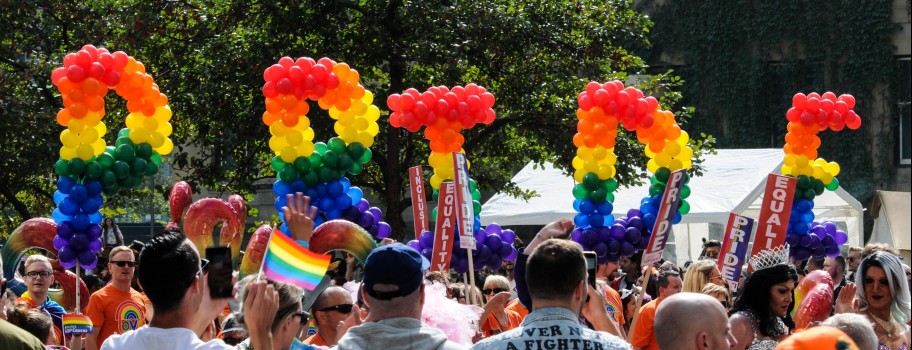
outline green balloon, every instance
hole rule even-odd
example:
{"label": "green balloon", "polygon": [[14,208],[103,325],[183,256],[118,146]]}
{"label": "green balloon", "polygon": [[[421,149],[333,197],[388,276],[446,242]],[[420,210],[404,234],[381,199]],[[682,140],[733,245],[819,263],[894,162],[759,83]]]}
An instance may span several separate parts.
{"label": "green balloon", "polygon": [[325,183],[335,180],[339,178],[337,170],[327,167],[322,167],[319,172],[319,178],[320,182]]}
{"label": "green balloon", "polygon": [[148,159],[152,154],[153,150],[151,146],[147,143],[142,143],[138,145],[137,145],[135,149],[136,149],[136,155],[143,158]]}
{"label": "green balloon", "polygon": [[308,158],[311,164],[311,169],[315,170],[315,171],[321,168],[323,163],[322,158],[322,156],[316,152],[312,153]]}
{"label": "green balloon", "polygon": [[56,174],[60,176],[67,176],[70,174],[67,160],[59,159],[58,160],[54,165],[54,169]]}
{"label": "green balloon", "polygon": [[471,192],[477,191],[477,182],[473,179],[470,178],[469,181],[469,187]]}
{"label": "green balloon", "polygon": [[118,180],[126,179],[129,175],[130,171],[130,166],[126,162],[120,161],[115,161],[112,167],[113,172]]}
{"label": "green balloon", "polygon": [[655,196],[655,195],[664,193],[665,186],[664,186],[660,184],[652,184],[649,189],[649,192],[650,196]]}
{"label": "green balloon", "polygon": [[326,152],[328,148],[326,144],[322,142],[318,142],[314,144],[315,148],[315,153],[318,153],[322,155],[322,154]]}
{"label": "green balloon", "polygon": [[437,207],[434,207],[431,211],[430,215],[430,219],[436,221],[438,213]]}
{"label": "green balloon", "polygon": [[312,187],[316,186],[320,183],[320,179],[318,174],[314,171],[308,171],[304,176],[304,180],[306,184],[308,187]]}
{"label": "green balloon", "polygon": [[270,162],[272,169],[278,172],[285,168],[286,164],[279,156],[276,156],[272,158]]}
{"label": "green balloon", "polygon": [[292,182],[297,179],[298,174],[297,169],[296,171],[294,167],[290,167],[286,166],[280,171],[279,172],[279,176],[282,181],[288,182]]}
{"label": "green balloon", "polygon": [[691,209],[690,205],[687,201],[683,200],[680,203],[678,210],[678,212],[682,215],[687,215]]}
{"label": "green balloon", "polygon": [[90,179],[98,179],[104,172],[103,166],[96,161],[93,161],[86,164],[85,169],[85,176]]}
{"label": "green balloon", "polygon": [[354,175],[357,175],[363,171],[363,166],[361,163],[357,163],[357,162],[352,165],[351,170],[349,170],[350,173]]}
{"label": "green balloon", "polygon": [[152,152],[154,153],[150,156],[149,160],[154,163],[160,168],[163,162],[162,156],[156,152]]}
{"label": "green balloon", "polygon": [[294,168],[299,172],[301,173],[305,173],[310,170],[311,166],[311,163],[307,157],[297,157],[293,163]]}
{"label": "green balloon", "polygon": [[347,154],[353,159],[357,160],[361,158],[364,154],[365,150],[364,146],[360,143],[356,142],[354,142],[348,145]]}
{"label": "green balloon", "polygon": [[130,144],[123,144],[116,147],[115,152],[115,158],[120,161],[128,162],[132,161],[135,156],[134,147]]}
{"label": "green balloon", "polygon": [[476,190],[471,192],[472,198],[472,199],[476,201],[480,201],[481,195],[479,191]]}
{"label": "green balloon", "polygon": [[157,165],[153,162],[152,161],[148,161],[146,165],[146,169],[144,175],[147,176],[152,176],[156,174],[159,168],[159,165]]}
{"label": "green balloon", "polygon": [[582,184],[586,187],[586,189],[591,191],[599,188],[600,182],[599,178],[596,174],[589,172],[591,173],[587,173],[583,176],[583,180]]}
{"label": "green balloon", "polygon": [[834,177],[832,181],[828,184],[824,186],[827,190],[834,191],[839,188],[839,183],[838,179]]}
{"label": "green balloon", "polygon": [[576,184],[573,189],[573,197],[579,200],[583,200],[587,198],[589,194],[589,192],[584,185],[580,184]]}
{"label": "green balloon", "polygon": [[365,148],[364,153],[359,159],[360,163],[369,163],[372,158],[372,152],[369,148]]}
{"label": "green balloon", "polygon": [[354,163],[354,160],[348,155],[344,153],[341,154],[343,155],[339,158],[337,168],[341,172],[345,172],[349,171],[352,167]]}
{"label": "green balloon", "polygon": [[814,191],[817,196],[822,195],[825,189],[825,186],[824,186],[822,181],[818,180],[815,180],[813,188]]}
{"label": "green balloon", "polygon": [[807,176],[803,175],[799,175],[797,178],[796,187],[797,189],[802,190],[803,190],[808,188],[810,184],[810,180]]}
{"label": "green balloon", "polygon": [[665,167],[660,167],[662,168],[657,169],[655,175],[656,178],[663,183],[667,183],[668,180],[671,173],[669,169]]}
{"label": "green balloon", "polygon": [[104,152],[113,156],[113,154],[114,156],[115,146],[113,146],[107,145]]}
{"label": "green balloon", "polygon": [[126,187],[129,188],[135,188],[141,185],[142,179],[142,177],[138,176],[129,176],[126,181],[127,185]]}
{"label": "green balloon", "polygon": [[589,199],[596,203],[600,203],[604,202],[607,198],[607,192],[600,188],[595,190],[594,190],[589,193]]}
{"label": "green balloon", "polygon": [[606,201],[613,203],[615,202],[615,195],[612,193],[607,193],[606,197]]}
{"label": "green balloon", "polygon": [[118,131],[118,138],[125,137],[129,137],[130,131],[128,128],[122,128],[122,129]]}
{"label": "green balloon", "polygon": [[97,157],[98,162],[103,168],[108,169],[112,166],[115,160],[113,156],[108,153],[104,153]]}
{"label": "green balloon", "polygon": [[341,138],[337,137],[332,137],[334,138],[330,138],[327,144],[328,149],[331,150],[336,153],[339,154],[345,153],[346,149],[346,147],[345,143]]}
{"label": "green balloon", "polygon": [[814,200],[814,199],[816,196],[816,194],[813,188],[807,188],[809,189],[805,189],[802,194],[805,199],[810,200]]}
{"label": "green balloon", "polygon": [[73,175],[80,175],[84,173],[85,169],[85,162],[78,158],[74,158],[69,161],[68,166],[69,173]]}
{"label": "green balloon", "polygon": [[473,211],[477,216],[481,211],[481,204],[479,201],[475,200],[472,201],[473,207]]}
{"label": "green balloon", "polygon": [[338,166],[339,158],[338,153],[337,153],[331,149],[326,151],[323,155],[323,163],[327,166],[325,167],[333,168],[337,168]]}
{"label": "green balloon", "polygon": [[117,178],[113,171],[111,170],[105,170],[101,177],[101,181],[104,188],[109,187],[117,184]]}
{"label": "green balloon", "polygon": [[684,199],[688,198],[691,194],[691,190],[689,186],[685,185],[682,187],[681,194],[681,198]]}
{"label": "green balloon", "polygon": [[145,173],[148,162],[144,159],[139,157],[137,157],[132,160],[130,167],[131,169],[131,176],[141,176]]}
{"label": "green balloon", "polygon": [[131,140],[127,137],[120,137],[116,139],[115,144],[115,149],[117,146],[126,145],[131,145],[133,144]]}
{"label": "green balloon", "polygon": [[602,182],[601,184],[601,188],[606,190],[606,192],[611,193],[615,192],[618,188],[618,184],[616,180],[612,178]]}

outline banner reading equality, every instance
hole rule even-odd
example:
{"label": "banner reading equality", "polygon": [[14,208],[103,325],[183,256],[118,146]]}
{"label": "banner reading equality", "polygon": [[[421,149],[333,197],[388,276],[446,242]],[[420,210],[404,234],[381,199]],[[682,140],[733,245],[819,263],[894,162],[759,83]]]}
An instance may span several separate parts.
{"label": "banner reading equality", "polygon": [[436,271],[447,272],[450,266],[451,254],[457,220],[456,212],[457,208],[457,192],[455,184],[451,182],[443,182],[440,187],[438,199],[439,198],[437,209],[437,218],[435,226],[434,242],[431,265],[431,270]]}
{"label": "banner reading equality", "polygon": [[757,231],[749,258],[766,249],[771,249],[785,244],[786,237],[790,218],[791,210],[797,179],[792,177],[769,174],[767,180],[759,217],[757,221]]}

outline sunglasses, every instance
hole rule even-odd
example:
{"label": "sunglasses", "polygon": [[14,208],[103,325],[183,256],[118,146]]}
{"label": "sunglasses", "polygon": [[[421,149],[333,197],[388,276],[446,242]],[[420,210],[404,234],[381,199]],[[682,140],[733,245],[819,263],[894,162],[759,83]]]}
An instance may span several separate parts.
{"label": "sunglasses", "polygon": [[136,266],[136,262],[134,261],[110,261],[110,263],[114,264],[119,267],[123,268],[124,267],[129,267],[131,268]]}
{"label": "sunglasses", "polygon": [[499,288],[489,289],[485,288],[487,289],[483,289],[483,294],[486,295],[495,294],[508,291],[507,289]]}
{"label": "sunglasses", "polygon": [[54,274],[50,271],[31,271],[26,273],[27,278],[35,279],[39,277],[44,278],[48,278]]}
{"label": "sunglasses", "polygon": [[721,305],[722,303],[723,308],[728,309],[730,307],[730,303],[727,301],[720,301]]}
{"label": "sunglasses", "polygon": [[343,314],[349,314],[352,310],[354,305],[352,304],[338,304],[340,305],[336,305],[316,310],[319,311],[325,312],[330,311],[335,311],[339,312]]}
{"label": "sunglasses", "polygon": [[[305,328],[308,324],[309,318],[309,313],[305,311],[300,311],[293,314],[291,315],[294,316],[299,316],[300,318],[300,325]],[[349,312],[351,309],[351,305],[349,305]]]}

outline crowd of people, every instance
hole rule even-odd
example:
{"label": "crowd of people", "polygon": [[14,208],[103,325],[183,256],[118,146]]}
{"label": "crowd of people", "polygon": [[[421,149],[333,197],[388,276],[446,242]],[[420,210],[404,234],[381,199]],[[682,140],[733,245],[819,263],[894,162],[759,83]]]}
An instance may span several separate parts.
{"label": "crowd of people", "polygon": [[[97,350],[122,349],[511,349],[860,349],[865,350],[910,349],[910,271],[893,248],[880,244],[849,248],[847,256],[806,262],[789,261],[786,250],[765,251],[752,258],[734,289],[721,275],[716,262],[721,246],[718,241],[706,241],[700,259],[681,267],[669,261],[642,267],[639,254],[599,265],[592,283],[581,246],[566,238],[573,225],[570,220],[559,220],[543,227],[503,270],[478,272],[475,286],[462,275],[429,270],[429,263],[418,251],[387,239],[361,263],[349,257],[332,271],[331,286],[310,291],[255,274],[237,281],[235,298],[213,298],[209,294],[207,261],[179,228],[170,228],[134,251],[115,233],[103,267],[107,281],[94,289],[82,312],[91,319],[94,331],[83,336],[63,335],[61,318],[67,311],[48,296],[55,279],[51,260],[39,254],[26,257],[21,276],[29,290],[17,299],[4,295],[0,299],[0,350],[60,348]],[[792,319],[796,289],[803,277],[815,269],[826,271],[834,281],[832,317],[800,330]],[[306,246],[313,229],[312,212],[299,200],[290,200],[284,214],[293,238]]]}

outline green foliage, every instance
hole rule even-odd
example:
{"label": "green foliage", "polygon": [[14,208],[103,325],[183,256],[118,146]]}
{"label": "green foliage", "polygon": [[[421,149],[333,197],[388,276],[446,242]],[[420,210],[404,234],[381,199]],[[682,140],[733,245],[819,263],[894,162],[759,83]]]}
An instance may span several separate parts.
{"label": "green foliage", "polygon": [[[798,92],[829,91],[853,94],[859,102],[855,109],[870,127],[888,121],[891,114],[873,115],[881,97],[876,95],[885,82],[889,82],[894,68],[892,37],[897,28],[890,20],[893,0],[839,1],[826,2],[774,0],[756,2],[740,0],[728,1],[695,0],[691,1],[648,1],[642,4],[656,23],[650,37],[656,47],[647,53],[651,62],[663,61],[670,66],[677,66],[685,83],[683,89],[686,104],[697,107],[691,127],[695,131],[710,133],[718,137],[718,146],[728,148],[783,147],[787,121],[784,114],[791,105],[791,96]],[[839,133],[823,132],[820,156],[841,163],[843,171],[840,177],[852,180],[840,182],[858,198],[869,198],[875,186],[885,183],[893,174],[889,171],[870,171],[879,161],[889,166],[888,146],[870,146],[882,136],[864,129],[854,132],[847,130]]]}
{"label": "green foliage", "polygon": [[[633,0],[520,2],[503,0],[491,1],[327,1],[287,2],[220,0],[170,2],[125,0],[62,3],[34,1],[2,2],[0,69],[10,73],[1,77],[0,102],[15,101],[23,105],[2,108],[4,128],[20,126],[27,119],[35,131],[32,140],[2,141],[1,149],[33,152],[8,168],[22,184],[43,184],[41,206],[26,212],[4,208],[13,221],[50,213],[53,181],[48,175],[56,157],[59,128],[53,118],[61,102],[49,80],[50,71],[61,62],[63,55],[87,43],[127,52],[143,62],[169,99],[174,115],[176,153],[169,159],[182,180],[224,192],[252,193],[258,184],[271,183],[275,175],[269,167],[268,131],[260,119],[265,107],[261,91],[263,70],[283,56],[329,57],[359,70],[362,84],[375,93],[375,103],[386,112],[385,97],[412,87],[422,90],[438,85],[463,85],[475,81],[496,95],[498,119],[491,125],[466,132],[466,150],[473,165],[471,175],[487,190],[520,191],[508,182],[513,172],[529,161],[543,162],[557,159],[558,165],[568,169],[574,152],[571,140],[575,130],[576,97],[588,81],[626,80],[636,75],[639,87],[660,97],[662,106],[687,119],[694,109],[680,107],[682,81],[670,71],[649,72],[644,60],[631,52],[649,48],[647,37],[653,22],[632,8]],[[408,166],[425,163],[429,147],[421,134],[411,134],[383,123],[374,149],[374,161],[352,181],[381,199],[395,236],[405,232],[400,214],[410,203],[405,197]],[[642,147],[622,131],[617,145],[618,167],[622,183],[638,182],[645,164]],[[309,115],[318,141],[334,136],[330,118],[314,104]],[[108,103],[108,128],[115,131],[122,126],[123,103],[111,94]],[[712,139],[693,141],[698,155],[712,148]],[[165,198],[168,190],[160,185],[155,192]],[[138,194],[128,191],[119,195],[127,198]]]}

